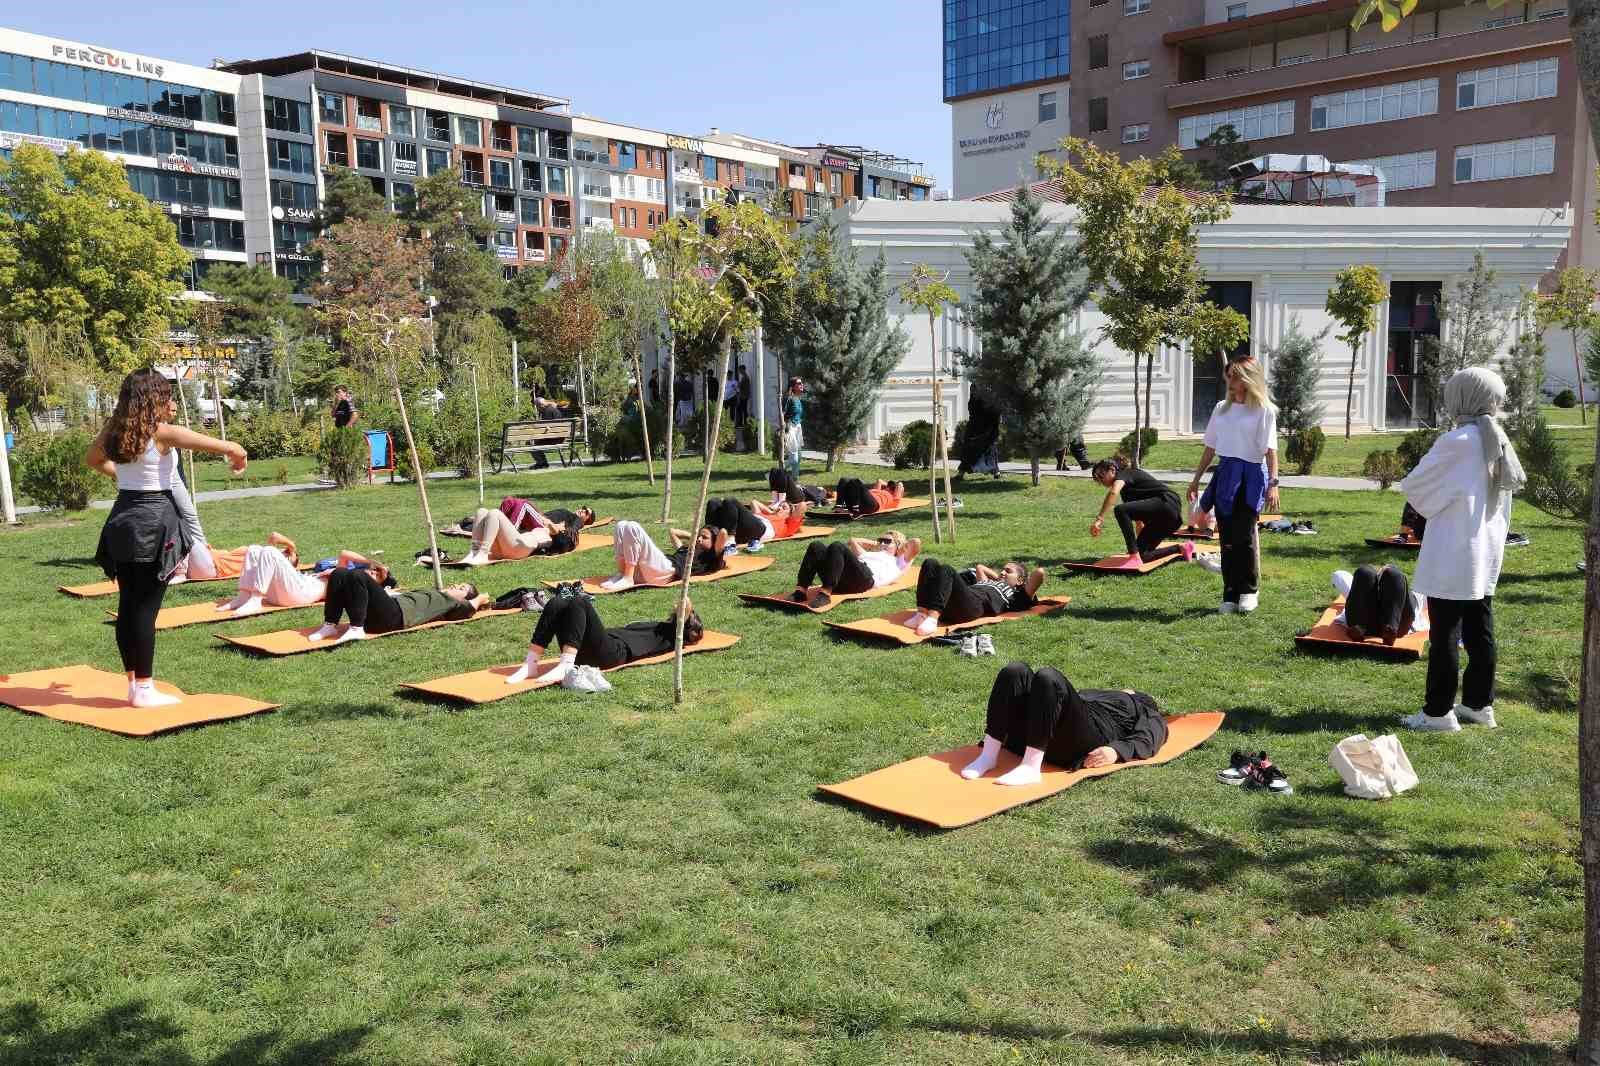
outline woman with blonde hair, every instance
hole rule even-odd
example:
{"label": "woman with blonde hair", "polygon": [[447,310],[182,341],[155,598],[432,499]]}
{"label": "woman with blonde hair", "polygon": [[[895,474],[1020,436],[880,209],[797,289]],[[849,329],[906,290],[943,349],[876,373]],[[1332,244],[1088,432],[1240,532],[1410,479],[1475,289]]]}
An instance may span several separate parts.
{"label": "woman with blonde hair", "polygon": [[[817,540],[809,544],[802,561],[792,599],[816,609],[828,605],[834,593],[855,594],[893,583],[905,572],[920,551],[921,540],[906,537],[897,530],[888,530],[873,540],[859,538],[825,544]],[[816,592],[810,590],[814,579],[821,586]]]}
{"label": "woman with blonde hair", "polygon": [[1215,406],[1205,433],[1205,446],[1187,493],[1192,507],[1200,497],[1200,480],[1214,458],[1220,460],[1212,482],[1219,533],[1224,587],[1220,613],[1247,613],[1257,608],[1259,595],[1258,517],[1263,510],[1280,508],[1277,444],[1277,412],[1268,399],[1261,366],[1253,357],[1230,363],[1226,370],[1228,396]]}
{"label": "woman with blonde hair", "polygon": [[100,538],[96,558],[108,577],[116,580],[120,597],[115,629],[117,643],[129,684],[128,703],[135,707],[158,707],[181,701],[158,691],[153,684],[155,623],[168,582],[194,546],[174,498],[179,449],[203,451],[225,456],[236,474],[246,469],[247,453],[240,445],[199,434],[169,422],[177,410],[171,383],[153,368],[131,372],[123,381],[114,413],[86,451],[85,461],[91,470],[114,472],[119,491]]}

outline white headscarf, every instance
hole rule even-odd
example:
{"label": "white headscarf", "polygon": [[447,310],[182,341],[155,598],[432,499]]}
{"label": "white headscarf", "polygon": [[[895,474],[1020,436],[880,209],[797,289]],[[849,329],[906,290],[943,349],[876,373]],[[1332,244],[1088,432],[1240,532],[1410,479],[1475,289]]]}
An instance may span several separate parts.
{"label": "white headscarf", "polygon": [[1483,458],[1488,468],[1490,485],[1496,494],[1514,494],[1526,484],[1526,477],[1515,450],[1495,418],[1506,395],[1506,386],[1498,374],[1484,367],[1471,367],[1457,372],[1448,381],[1444,390],[1444,408],[1458,426],[1474,421],[1479,429]]}

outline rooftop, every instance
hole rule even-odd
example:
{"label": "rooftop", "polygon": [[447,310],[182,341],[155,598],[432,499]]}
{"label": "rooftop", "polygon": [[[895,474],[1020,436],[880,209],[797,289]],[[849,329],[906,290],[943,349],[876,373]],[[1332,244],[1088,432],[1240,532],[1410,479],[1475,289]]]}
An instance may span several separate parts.
{"label": "rooftop", "polygon": [[216,63],[216,68],[230,73],[284,76],[308,70],[320,70],[459,97],[541,111],[569,106],[570,99],[549,94],[500,86],[464,78],[330,52],[312,50],[282,57]]}

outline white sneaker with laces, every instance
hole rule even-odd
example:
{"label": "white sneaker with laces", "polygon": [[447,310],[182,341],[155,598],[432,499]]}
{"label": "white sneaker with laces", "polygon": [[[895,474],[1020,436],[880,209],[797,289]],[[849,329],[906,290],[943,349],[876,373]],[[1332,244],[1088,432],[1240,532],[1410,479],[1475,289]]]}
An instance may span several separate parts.
{"label": "white sneaker with laces", "polygon": [[982,634],[977,637],[977,650],[980,655],[992,656],[996,654],[994,644],[991,636],[987,634]]}
{"label": "white sneaker with laces", "polygon": [[1474,709],[1458,703],[1452,712],[1460,722],[1480,725],[1490,729],[1497,728],[1494,710],[1492,705],[1479,709]]}
{"label": "white sneaker with laces", "polygon": [[962,656],[971,657],[977,657],[978,653],[977,640],[975,636],[971,635],[963,637],[959,648],[959,652]]}
{"label": "white sneaker with laces", "polygon": [[1237,609],[1240,613],[1250,613],[1257,609],[1259,601],[1258,594],[1241,594],[1238,602]]}
{"label": "white sneaker with laces", "polygon": [[1219,556],[1215,553],[1197,554],[1193,562],[1209,572],[1220,575],[1223,571]]}
{"label": "white sneaker with laces", "polygon": [[754,539],[747,544],[746,551],[750,553],[759,553],[763,547],[763,543],[761,539]]}
{"label": "white sneaker with laces", "polygon": [[588,667],[589,679],[596,693],[612,692],[613,686],[598,667]]}
{"label": "white sneaker with laces", "polygon": [[562,687],[570,690],[587,693],[592,693],[596,691],[592,683],[589,679],[584,668],[576,667],[569,670],[561,682]]}
{"label": "white sneaker with laces", "polygon": [[1426,732],[1459,732],[1461,727],[1454,710],[1436,718],[1428,715],[1424,710],[1401,718],[1401,724],[1410,729]]}

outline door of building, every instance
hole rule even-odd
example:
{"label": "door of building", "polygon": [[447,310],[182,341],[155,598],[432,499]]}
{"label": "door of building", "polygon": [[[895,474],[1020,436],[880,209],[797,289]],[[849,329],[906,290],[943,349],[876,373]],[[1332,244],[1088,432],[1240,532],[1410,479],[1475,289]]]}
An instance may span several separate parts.
{"label": "door of building", "polygon": [[[1225,395],[1221,364],[1213,358],[1197,360],[1194,369],[1191,413],[1193,433],[1204,432],[1214,407]],[[1250,320],[1252,304],[1252,284],[1247,281],[1211,282],[1207,284],[1207,301],[1216,306],[1231,308]],[[1248,339],[1227,354],[1230,361],[1247,358],[1250,348]]]}
{"label": "door of building", "polygon": [[1389,321],[1385,360],[1385,422],[1390,429],[1433,424],[1433,406],[1419,373],[1423,357],[1440,339],[1438,307],[1441,290],[1441,282],[1394,282],[1391,286]]}

